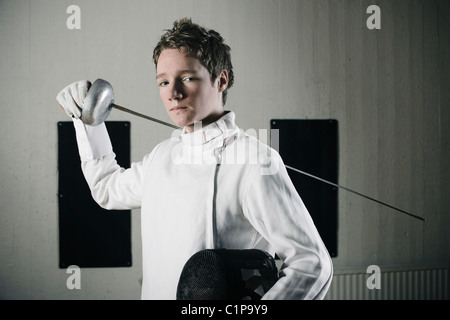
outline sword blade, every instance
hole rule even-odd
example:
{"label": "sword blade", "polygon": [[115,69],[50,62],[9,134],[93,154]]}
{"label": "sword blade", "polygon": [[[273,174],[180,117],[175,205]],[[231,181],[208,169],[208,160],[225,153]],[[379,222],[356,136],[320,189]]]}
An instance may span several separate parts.
{"label": "sword blade", "polygon": [[111,104],[112,107],[118,110],[129,113],[142,118],[158,123],[162,124],[169,127],[176,129],[182,129],[182,128],[167,122],[148,116],[137,112],[119,105],[115,104]]}
{"label": "sword blade", "polygon": [[395,210],[412,217],[418,219],[422,221],[426,221],[423,217],[416,215],[395,207],[386,203],[358,192],[346,187],[337,184],[308,173],[287,165],[285,165],[286,167],[287,168],[291,170],[302,174],[320,181],[333,186],[347,191],[355,194],[364,198],[385,206]]}

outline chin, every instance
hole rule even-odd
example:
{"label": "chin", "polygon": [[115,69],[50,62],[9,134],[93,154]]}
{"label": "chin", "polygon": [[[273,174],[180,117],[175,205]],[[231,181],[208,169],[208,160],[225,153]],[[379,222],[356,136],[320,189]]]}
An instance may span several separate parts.
{"label": "chin", "polygon": [[174,118],[171,118],[172,122],[176,125],[180,127],[184,127],[193,123],[193,122],[190,121],[186,119],[181,119],[176,117],[172,117]]}

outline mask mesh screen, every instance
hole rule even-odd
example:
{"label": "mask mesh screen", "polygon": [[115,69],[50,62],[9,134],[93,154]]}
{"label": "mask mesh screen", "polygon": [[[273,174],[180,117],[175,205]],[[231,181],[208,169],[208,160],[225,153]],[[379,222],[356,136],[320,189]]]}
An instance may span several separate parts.
{"label": "mask mesh screen", "polygon": [[207,249],[196,253],[187,261],[180,276],[177,291],[177,300],[258,300],[271,288],[278,278],[278,271],[272,257],[267,253],[263,251],[254,249],[244,250],[212,249]]}

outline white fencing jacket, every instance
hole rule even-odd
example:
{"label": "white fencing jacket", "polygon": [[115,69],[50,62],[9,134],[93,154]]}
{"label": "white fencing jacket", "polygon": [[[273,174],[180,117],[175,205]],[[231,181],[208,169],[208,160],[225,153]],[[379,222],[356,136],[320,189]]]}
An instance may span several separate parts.
{"label": "white fencing jacket", "polygon": [[221,119],[192,133],[182,132],[159,144],[139,162],[133,163],[129,169],[118,167],[105,124],[94,127],[85,125],[79,120],[74,120],[83,172],[96,202],[103,208],[123,210],[141,208],[143,270],[142,299],[175,299],[178,280],[184,265],[191,256],[200,250],[212,248],[244,249],[257,248],[279,256],[283,262],[280,271],[280,278],[262,299],[323,299],[332,280],[332,261],[309,214],[288,175],[282,160],[277,152],[241,130],[235,124],[233,112],[228,112]]}

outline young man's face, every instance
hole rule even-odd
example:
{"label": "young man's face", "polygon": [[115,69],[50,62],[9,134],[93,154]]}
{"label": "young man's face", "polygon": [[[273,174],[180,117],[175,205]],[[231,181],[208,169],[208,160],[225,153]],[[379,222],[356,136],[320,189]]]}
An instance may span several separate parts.
{"label": "young man's face", "polygon": [[177,125],[186,128],[188,132],[194,131],[194,122],[201,121],[203,126],[215,121],[222,116],[224,112],[222,104],[222,93],[225,89],[228,81],[227,71],[223,71],[213,83],[211,83],[210,75],[207,69],[202,65],[198,59],[188,55],[185,49],[180,50],[176,49],[166,49],[160,54],[157,65],[156,76],[157,82],[160,88],[160,95],[166,109],[172,121]]}

